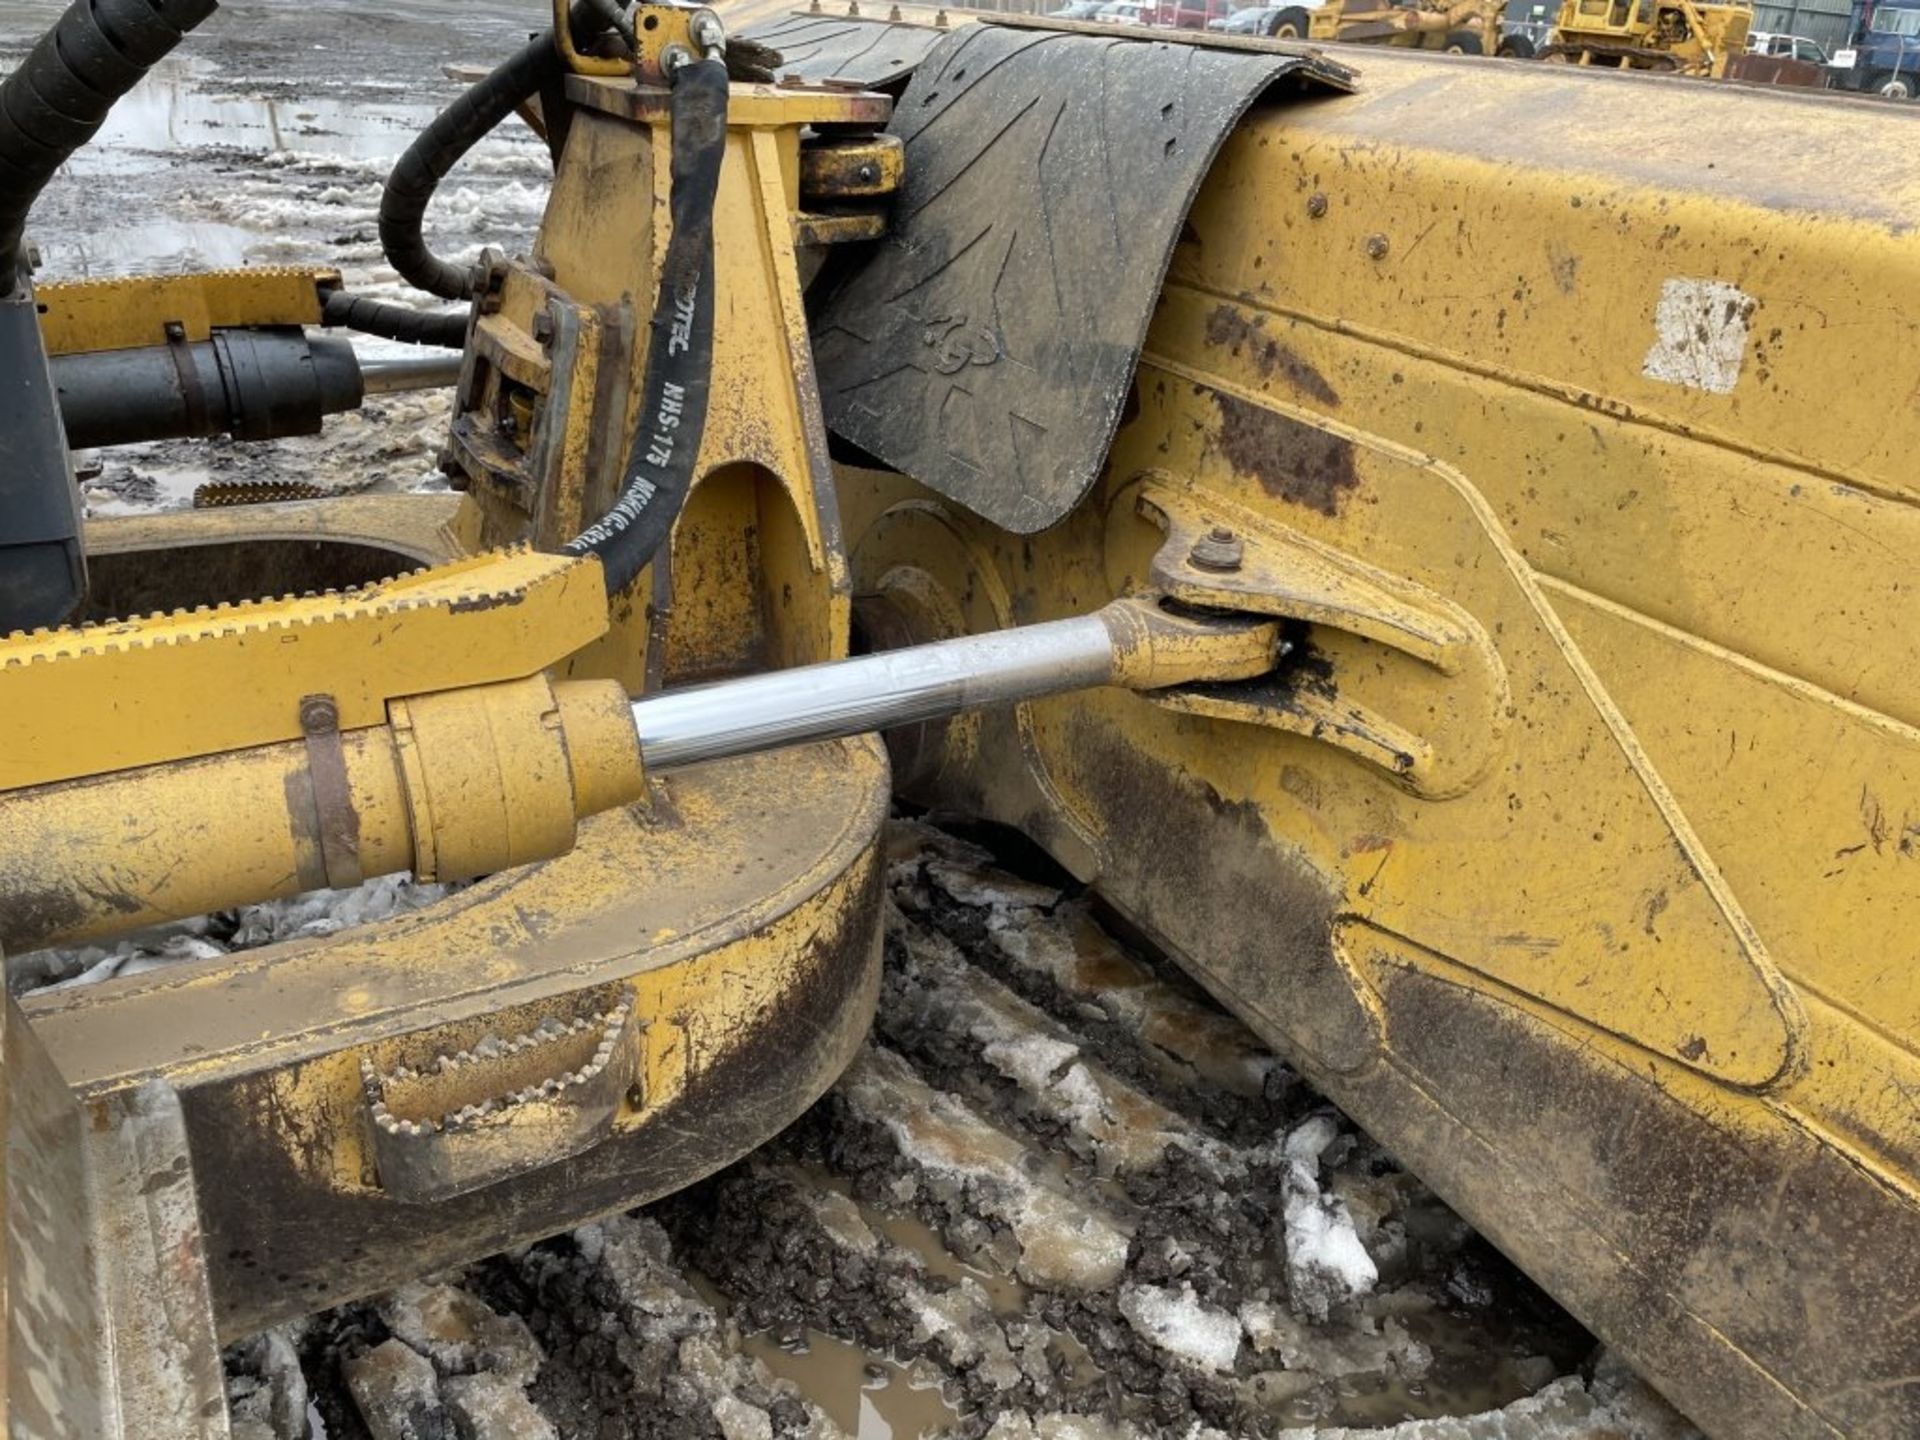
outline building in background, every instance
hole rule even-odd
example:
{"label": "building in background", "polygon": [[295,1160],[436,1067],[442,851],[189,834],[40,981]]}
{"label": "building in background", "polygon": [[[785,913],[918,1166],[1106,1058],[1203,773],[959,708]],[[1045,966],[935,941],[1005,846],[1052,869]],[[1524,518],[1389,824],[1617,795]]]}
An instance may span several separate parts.
{"label": "building in background", "polygon": [[1757,3],[1752,27],[1754,31],[1798,35],[1815,40],[1830,54],[1844,46],[1851,37],[1855,12],[1860,6],[1847,0],[1786,0],[1786,3]]}

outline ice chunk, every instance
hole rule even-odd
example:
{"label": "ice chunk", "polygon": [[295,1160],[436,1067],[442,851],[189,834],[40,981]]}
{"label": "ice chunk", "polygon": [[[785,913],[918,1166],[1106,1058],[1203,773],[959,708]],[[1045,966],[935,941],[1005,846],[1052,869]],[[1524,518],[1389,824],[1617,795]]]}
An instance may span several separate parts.
{"label": "ice chunk", "polygon": [[1025,1411],[1008,1411],[998,1415],[983,1440],[1133,1440],[1141,1434],[1136,1428],[1124,1422],[1111,1421],[1098,1416],[1063,1413],[1030,1414]]}
{"label": "ice chunk", "polygon": [[1338,1127],[1330,1115],[1310,1118],[1287,1135],[1281,1149],[1284,1160],[1284,1218],[1289,1292],[1296,1311],[1317,1321],[1326,1320],[1334,1306],[1369,1293],[1378,1280],[1377,1267],[1360,1240],[1347,1207],[1339,1197],[1321,1192],[1318,1181],[1320,1157],[1338,1137]]}
{"label": "ice chunk", "polygon": [[1049,1087],[1078,1056],[1079,1046],[1041,1033],[1026,1033],[995,1038],[983,1046],[982,1055],[993,1066],[1029,1090],[1042,1091]]}
{"label": "ice chunk", "polygon": [[990,1302],[984,1290],[973,1280],[968,1279],[939,1293],[910,1282],[904,1286],[901,1297],[927,1338],[937,1342],[957,1368],[976,1370],[995,1390],[1008,1391],[1020,1384],[1023,1375],[1003,1332],[993,1319]]}
{"label": "ice chunk", "polygon": [[383,1297],[378,1310],[395,1336],[427,1356],[443,1375],[483,1371],[495,1373],[518,1387],[531,1382],[544,1358],[540,1346],[520,1317],[500,1315],[469,1292],[451,1285],[410,1283]]}
{"label": "ice chunk", "polygon": [[1157,1346],[1196,1365],[1218,1372],[1229,1373],[1234,1369],[1240,1347],[1240,1321],[1232,1314],[1203,1305],[1188,1283],[1177,1288],[1131,1285],[1122,1288],[1118,1308],[1137,1333]]}
{"label": "ice chunk", "polygon": [[1332,1116],[1323,1114],[1308,1118],[1286,1136],[1282,1146],[1282,1155],[1289,1161],[1307,1166],[1309,1178],[1316,1177],[1319,1158],[1338,1135],[1337,1123]]}
{"label": "ice chunk", "polygon": [[961,904],[998,911],[1052,908],[1061,898],[1059,889],[1027,881],[990,867],[959,863],[942,858],[930,858],[925,866],[928,878],[952,899]]}
{"label": "ice chunk", "polygon": [[484,1373],[451,1377],[442,1383],[442,1393],[462,1440],[542,1440],[559,1440],[558,1432],[552,1422],[539,1411],[522,1387],[501,1374]]}
{"label": "ice chunk", "polygon": [[935,1187],[966,1195],[968,1206],[1007,1225],[1021,1248],[1016,1272],[1030,1283],[1061,1290],[1097,1290],[1112,1285],[1124,1268],[1129,1238],[1113,1219],[1026,1173],[1026,1146],[989,1123],[956,1096],[934,1089],[897,1053],[874,1045],[862,1053],[848,1070],[837,1088],[854,1117],[887,1131],[902,1159]]}
{"label": "ice chunk", "polygon": [[930,1032],[961,1035],[979,1046],[980,1059],[1014,1082],[1037,1109],[1069,1126],[1068,1144],[1078,1156],[1094,1160],[1103,1174],[1146,1170],[1162,1161],[1175,1144],[1217,1169],[1234,1168],[1234,1152],[1195,1131],[1178,1115],[1102,1067],[1085,1053],[1078,1037],[1062,1029],[1052,1017],[967,960],[950,938],[897,913],[890,919],[889,934],[900,942],[903,961],[892,973],[882,1001],[882,1017]]}
{"label": "ice chunk", "polygon": [[204,960],[279,941],[330,934],[347,927],[386,920],[429,905],[460,887],[417,883],[404,873],[377,877],[351,890],[322,890],[156,927],[109,947],[89,946],[55,949],[6,958],[9,986],[17,993],[41,987],[80,986],[189,961]]}
{"label": "ice chunk", "polygon": [[1592,1440],[1598,1436],[1620,1436],[1624,1440],[1699,1440],[1696,1433],[1655,1398],[1647,1409],[1619,1410],[1599,1397],[1599,1378],[1591,1392],[1577,1376],[1568,1376],[1499,1410],[1464,1416],[1447,1416],[1410,1421],[1380,1429],[1321,1428],[1280,1431],[1278,1440]]}
{"label": "ice chunk", "polygon": [[772,1440],[773,1430],[771,1417],[768,1411],[748,1403],[733,1395],[722,1395],[711,1402],[711,1411],[724,1440]]}
{"label": "ice chunk", "polygon": [[228,1375],[229,1413],[236,1440],[306,1440],[306,1418],[311,1407],[308,1388],[297,1350],[299,1324],[268,1330],[236,1347],[235,1356],[242,1373]]}
{"label": "ice chunk", "polygon": [[795,1185],[795,1192],[833,1242],[855,1255],[871,1257],[879,1253],[880,1241],[854,1201],[841,1192],[804,1182]]}
{"label": "ice chunk", "polygon": [[343,1364],[343,1376],[372,1440],[422,1440],[426,1436],[445,1434],[452,1428],[442,1404],[433,1367],[427,1359],[397,1339],[390,1339]]}

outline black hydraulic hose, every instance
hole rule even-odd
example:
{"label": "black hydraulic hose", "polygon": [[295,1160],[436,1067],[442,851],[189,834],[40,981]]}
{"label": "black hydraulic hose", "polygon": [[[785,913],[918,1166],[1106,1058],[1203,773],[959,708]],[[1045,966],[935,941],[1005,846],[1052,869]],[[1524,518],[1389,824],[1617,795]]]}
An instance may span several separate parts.
{"label": "black hydraulic hose", "polygon": [[216,8],[216,0],[74,0],[0,87],[0,296],[14,295],[20,284],[22,239],[28,211],[49,179],[100,128],[113,104],[132,89],[149,69]]}
{"label": "black hydraulic hose", "polygon": [[714,305],[713,209],[726,138],[728,79],[725,63],[717,58],[688,62],[673,72],[670,111],[672,157],[670,198],[671,234],[662,263],[639,406],[620,495],[605,515],[566,545],[568,553],[600,555],[610,596],[627,588],[666,539],[691,486],[706,415],[711,376]]}
{"label": "black hydraulic hose", "polygon": [[[472,298],[475,282],[473,271],[435,256],[423,238],[424,214],[440,182],[456,163],[474,146],[520,106],[560,79],[566,67],[548,29],[469,89],[425,128],[396,162],[383,188],[378,220],[379,237],[387,259],[405,281],[427,292],[453,301]],[[597,0],[576,0],[569,14],[575,38],[596,32],[604,22]]]}
{"label": "black hydraulic hose", "polygon": [[470,315],[470,308],[438,313],[420,311],[407,306],[355,296],[343,290],[331,290],[325,296],[321,322],[323,326],[344,328],[401,342],[458,349],[464,346]]}

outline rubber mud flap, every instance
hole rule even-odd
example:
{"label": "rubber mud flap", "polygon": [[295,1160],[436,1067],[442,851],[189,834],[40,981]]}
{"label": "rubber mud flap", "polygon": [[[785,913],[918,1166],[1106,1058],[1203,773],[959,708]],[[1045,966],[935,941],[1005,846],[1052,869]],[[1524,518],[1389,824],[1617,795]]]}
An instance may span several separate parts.
{"label": "rubber mud flap", "polygon": [[1091,487],[1113,436],[1150,317],[1187,212],[1219,146],[1249,105],[1283,77],[1343,89],[1347,71],[1309,54],[978,24],[949,35],[916,70],[889,128],[904,141],[906,176],[888,236],[815,315],[816,357],[827,423],[839,436],[1006,529],[1029,534],[1061,520]]}
{"label": "rubber mud flap", "polygon": [[856,83],[866,89],[888,89],[904,81],[940,41],[952,34],[948,28],[865,18],[829,15],[785,14],[747,27],[741,37],[764,44],[780,54],[779,78]]}

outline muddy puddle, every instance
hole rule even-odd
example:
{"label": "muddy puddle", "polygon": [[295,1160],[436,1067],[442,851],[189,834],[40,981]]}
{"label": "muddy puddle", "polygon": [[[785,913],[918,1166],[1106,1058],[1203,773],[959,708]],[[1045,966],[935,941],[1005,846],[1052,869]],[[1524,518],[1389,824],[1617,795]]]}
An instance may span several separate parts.
{"label": "muddy puddle", "polygon": [[938,1377],[889,1360],[877,1359],[861,1346],[810,1330],[798,1341],[785,1346],[775,1343],[767,1331],[751,1335],[742,1342],[746,1353],[809,1396],[843,1433],[858,1440],[904,1440],[939,1433],[962,1419],[942,1397]]}
{"label": "muddy puddle", "polygon": [[[544,23],[542,7],[489,0],[471,5],[415,0],[378,6],[288,2],[222,6],[113,110],[100,135],[57,174],[31,213],[28,238],[40,255],[39,279],[96,278],[132,273],[275,264],[332,266],[358,294],[432,309],[443,303],[405,288],[383,258],[377,238],[378,194],[391,164],[429,119],[461,92],[448,70],[495,64]],[[157,443],[76,456],[88,513],[108,515],[184,507],[202,483],[239,479],[316,481],[335,491],[406,488],[435,483],[434,458],[446,431],[450,391],[382,397],[360,412],[331,420],[327,436],[270,443]],[[539,137],[514,118],[481,142],[449,176],[426,217],[425,234],[435,252],[457,261],[473,260],[485,245],[525,249],[543,211],[550,165]],[[0,2],[0,69],[10,69],[60,8],[40,0]],[[358,336],[354,344],[370,355],[409,354],[412,348]]]}
{"label": "muddy puddle", "polygon": [[[427,104],[333,97],[289,99],[213,91],[222,71],[210,61],[176,57],[163,62],[111,112],[95,144],[76,153],[48,200],[56,215],[87,210],[93,196],[161,185],[198,157],[223,156],[215,162],[231,182],[217,190],[165,197],[109,226],[36,225],[35,240],[47,278],[84,278],[303,261],[341,246],[337,237],[362,229],[377,200],[378,179],[434,112]],[[541,159],[533,143],[493,145],[493,164],[525,159],[530,179]],[[244,173],[248,161],[265,162],[263,174]]]}
{"label": "muddy puddle", "polygon": [[[96,141],[78,152],[43,194],[29,227],[45,279],[268,263],[336,264],[354,284],[397,291],[373,232],[381,179],[421,126],[460,91],[446,69],[502,57],[539,19],[529,6],[424,4],[416,2],[369,13],[367,6],[228,6],[218,11],[114,108]],[[515,119],[495,132],[454,173],[426,222],[430,242],[448,254],[476,253],[482,242],[523,246],[538,221],[548,169],[538,137]],[[15,0],[0,7],[0,64],[9,70],[58,7]]]}

